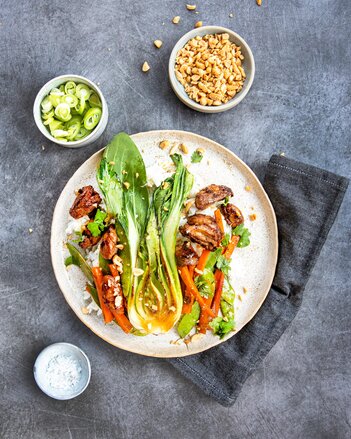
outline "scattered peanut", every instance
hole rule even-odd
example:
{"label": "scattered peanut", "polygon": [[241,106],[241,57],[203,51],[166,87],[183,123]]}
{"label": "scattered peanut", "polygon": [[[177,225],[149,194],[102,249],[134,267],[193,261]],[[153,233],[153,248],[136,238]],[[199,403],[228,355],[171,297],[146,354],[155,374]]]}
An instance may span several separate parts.
{"label": "scattered peanut", "polygon": [[154,43],[155,47],[159,49],[159,47],[160,49],[163,43],[161,40],[155,40]]}
{"label": "scattered peanut", "polygon": [[205,151],[203,148],[197,148],[196,151],[201,154],[204,155]]}
{"label": "scattered peanut", "polygon": [[193,5],[187,4],[186,7],[189,11],[192,11],[196,9],[196,5]]}
{"label": "scattered peanut", "polygon": [[84,315],[90,314],[89,313],[89,311],[87,307],[82,307],[81,310]]}
{"label": "scattered peanut", "polygon": [[247,185],[246,184],[245,189],[246,191],[250,192],[251,190],[251,186]]}
{"label": "scattered peanut", "polygon": [[164,140],[160,142],[159,147],[164,150],[165,149],[170,145],[170,142],[168,140]]}
{"label": "scattered peanut", "polygon": [[257,5],[260,6],[261,6],[262,2],[262,0],[256,0]]}
{"label": "scattered peanut", "polygon": [[172,21],[174,24],[178,24],[180,21],[180,16],[175,16],[172,20]]}
{"label": "scattered peanut", "polygon": [[150,66],[149,66],[148,62],[145,61],[142,66],[142,71],[145,72],[149,71],[150,70]]}
{"label": "scattered peanut", "polygon": [[247,289],[246,287],[243,287],[243,291],[245,295],[246,294],[248,290]]}
{"label": "scattered peanut", "polygon": [[229,34],[224,33],[222,34],[209,34],[202,37],[198,36],[190,40],[183,48],[179,50],[176,57],[175,74],[178,81],[183,85],[186,92],[190,98],[204,106],[218,106],[231,100],[242,88],[246,78],[246,74],[242,65],[243,56],[241,53],[241,47],[236,45],[229,40]]}
{"label": "scattered peanut", "polygon": [[185,154],[188,154],[189,152],[189,150],[187,146],[183,143],[179,145],[181,146],[179,147],[181,151]]}
{"label": "scattered peanut", "polygon": [[196,22],[194,27],[197,28],[202,27],[203,23],[202,21],[197,21],[199,22]]}
{"label": "scattered peanut", "polygon": [[249,219],[252,221],[255,221],[257,219],[257,215],[254,213],[249,215]]}
{"label": "scattered peanut", "polygon": [[185,202],[185,214],[189,214],[188,213],[190,209],[194,204],[195,203],[195,199],[191,199]]}

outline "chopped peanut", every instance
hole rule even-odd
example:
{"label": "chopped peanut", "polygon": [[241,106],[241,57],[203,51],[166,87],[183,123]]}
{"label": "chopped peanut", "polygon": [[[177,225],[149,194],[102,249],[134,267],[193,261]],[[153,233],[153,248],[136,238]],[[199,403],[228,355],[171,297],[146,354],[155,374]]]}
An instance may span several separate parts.
{"label": "chopped peanut", "polygon": [[149,66],[148,62],[145,61],[142,66],[142,71],[145,72],[149,71],[150,70],[150,66]]}
{"label": "chopped peanut", "polygon": [[160,142],[159,147],[162,149],[166,149],[170,144],[171,143],[167,140],[164,140]]}
{"label": "chopped peanut", "polygon": [[160,49],[163,43],[161,40],[155,40],[154,43],[155,47],[159,49],[159,47]]}

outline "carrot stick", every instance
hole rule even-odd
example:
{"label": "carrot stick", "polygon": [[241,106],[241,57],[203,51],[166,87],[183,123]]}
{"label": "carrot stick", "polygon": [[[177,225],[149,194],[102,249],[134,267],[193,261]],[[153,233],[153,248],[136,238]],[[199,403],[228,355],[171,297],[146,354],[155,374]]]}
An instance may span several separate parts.
{"label": "carrot stick", "polygon": [[240,236],[234,235],[232,235],[230,243],[228,245],[225,250],[224,255],[226,259],[229,259],[233,253],[233,252],[239,241],[240,240]]}
{"label": "carrot stick", "polygon": [[223,221],[221,213],[219,209],[216,209],[214,213],[217,224],[222,233],[223,235],[224,233],[224,228]]}
{"label": "carrot stick", "polygon": [[182,312],[182,314],[189,314],[191,312],[194,301],[194,299],[192,295],[189,299],[189,302],[185,303],[183,303]]}
{"label": "carrot stick", "polygon": [[206,304],[204,299],[200,294],[195,284],[193,279],[191,277],[187,266],[183,266],[178,268],[181,277],[186,287],[198,302],[202,310],[202,312],[206,313],[213,317],[214,317],[214,313],[213,312]]}
{"label": "carrot stick", "polygon": [[[220,270],[216,270],[215,275],[216,287],[215,292],[212,303],[212,308],[213,312],[217,315],[219,311],[224,281],[225,276]],[[229,259],[232,255],[235,248],[240,240],[240,236],[233,235],[229,244],[225,249],[223,254],[226,259]]]}
{"label": "carrot stick", "polygon": [[102,280],[103,276],[102,269],[99,267],[93,267],[92,270],[94,281],[98,295],[99,299],[100,305],[105,323],[109,323],[113,320],[113,316],[110,310],[106,305],[104,302],[103,298],[102,287]]}
{"label": "carrot stick", "polygon": [[[199,327],[199,332],[205,334],[208,328],[209,320],[209,315],[202,312],[201,313],[199,320],[198,329]],[[206,304],[209,308],[211,306],[212,298],[213,297],[207,297],[209,298],[205,299]]]}
{"label": "carrot stick", "polygon": [[111,310],[112,313],[114,318],[118,324],[125,333],[130,333],[133,328],[129,320],[126,316],[125,314],[118,314],[115,310]]}
{"label": "carrot stick", "polygon": [[[190,292],[187,289],[182,279],[180,279],[182,291],[183,293],[183,301],[182,314],[187,314],[191,312],[194,299]],[[190,266],[189,268],[189,273],[190,271]]]}
{"label": "carrot stick", "polygon": [[224,279],[225,278],[224,273],[221,272],[219,279],[216,285],[215,293],[213,299],[212,305],[212,309],[215,315],[217,316],[219,311],[220,306],[220,302],[223,289]]}
{"label": "carrot stick", "polygon": [[204,270],[209,256],[211,252],[208,250],[204,249],[200,257],[196,268],[197,268],[198,271],[202,271]]}
{"label": "carrot stick", "polygon": [[[128,318],[124,313],[115,311],[116,310],[111,310],[113,316],[118,324],[124,332],[129,333],[133,328]],[[119,276],[119,272],[116,265],[112,264],[109,264],[109,268],[111,273],[113,277]]]}
{"label": "carrot stick", "polygon": [[188,265],[189,272],[192,278],[194,278],[194,273],[195,267],[194,265],[190,265],[189,267]]}

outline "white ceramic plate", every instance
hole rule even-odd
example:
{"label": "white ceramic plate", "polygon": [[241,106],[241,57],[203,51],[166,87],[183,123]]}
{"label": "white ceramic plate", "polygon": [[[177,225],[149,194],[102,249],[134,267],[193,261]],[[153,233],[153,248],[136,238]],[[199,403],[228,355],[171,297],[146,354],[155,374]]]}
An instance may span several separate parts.
{"label": "white ceramic plate", "polygon": [[[184,156],[184,162],[190,162],[190,154],[199,146],[206,151],[201,164],[191,164],[191,172],[196,173],[197,185],[204,187],[210,183],[224,184],[232,188],[234,195],[233,201],[243,212],[246,224],[251,232],[251,245],[243,249],[237,248],[232,256],[232,282],[236,292],[235,317],[237,332],[252,319],[261,306],[269,291],[275,271],[278,251],[278,238],[275,214],[268,197],[254,173],[234,154],[216,142],[198,135],[182,131],[152,131],[131,136],[142,153],[148,171],[152,172],[156,163],[163,164],[170,161],[168,153],[159,148],[159,142],[166,139],[171,142],[184,143],[188,146],[190,153]],[[69,209],[75,198],[74,191],[87,184],[91,184],[96,188],[95,172],[103,151],[99,151],[83,163],[67,183],[59,198],[54,212],[51,235],[51,257],[56,278],[67,302],[82,322],[101,338],[115,346],[128,351],[148,356],[161,357],[173,357],[190,355],[209,349],[236,334],[231,332],[223,341],[209,332],[203,337],[187,345],[170,343],[178,339],[175,328],[167,334],[139,337],[125,334],[115,323],[105,325],[102,318],[94,313],[84,315],[81,309],[87,305],[82,295],[85,285],[85,279],[78,267],[65,268],[64,261],[68,254],[64,245],[66,238],[65,232],[69,219]],[[251,222],[247,216],[256,212],[257,219]],[[251,191],[245,190],[245,186],[251,186]]]}

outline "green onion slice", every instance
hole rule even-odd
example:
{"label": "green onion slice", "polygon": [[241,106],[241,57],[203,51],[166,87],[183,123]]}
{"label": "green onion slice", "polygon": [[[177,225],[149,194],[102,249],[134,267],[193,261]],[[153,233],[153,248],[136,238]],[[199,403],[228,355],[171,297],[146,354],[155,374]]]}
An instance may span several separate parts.
{"label": "green onion slice", "polygon": [[86,110],[87,103],[86,102],[83,98],[81,98],[78,104],[74,107],[78,114],[83,115],[83,114]]}
{"label": "green onion slice", "polygon": [[50,95],[57,96],[62,96],[64,95],[64,91],[61,91],[61,90],[57,88],[53,88],[50,92]]}
{"label": "green onion slice", "polygon": [[51,111],[47,113],[43,113],[42,116],[43,119],[46,120],[54,116],[54,110],[52,109]]}
{"label": "green onion slice", "polygon": [[77,134],[74,139],[75,140],[80,140],[87,136],[91,133],[91,130],[87,130],[84,126],[81,126],[78,133]]}
{"label": "green onion slice", "polygon": [[89,98],[89,102],[92,107],[102,107],[102,104],[100,99],[97,93],[93,92],[90,96]]}
{"label": "green onion slice", "polygon": [[94,108],[90,108],[85,115],[83,120],[84,124],[84,127],[88,130],[92,130],[98,123],[100,121],[102,112],[100,108],[96,107]]}
{"label": "green onion slice", "polygon": [[78,103],[78,99],[75,95],[71,94],[66,94],[61,98],[61,102],[67,103],[71,108],[75,107]]}
{"label": "green onion slice", "polygon": [[76,87],[76,96],[85,100],[88,100],[92,92],[92,91],[87,85],[79,83]]}
{"label": "green onion slice", "polygon": [[52,135],[52,131],[60,129],[63,129],[63,123],[61,121],[53,119],[53,120],[49,125],[50,131]]}
{"label": "green onion slice", "polygon": [[42,110],[44,113],[48,112],[52,109],[53,105],[50,99],[46,96],[41,103]]}
{"label": "green onion slice", "polygon": [[75,82],[71,81],[68,81],[65,85],[64,87],[66,95],[67,94],[75,94],[76,89],[76,85]]}
{"label": "green onion slice", "polygon": [[54,119],[55,118],[51,117],[48,119],[43,121],[43,124],[47,126],[48,125],[54,121]]}
{"label": "green onion slice", "polygon": [[61,120],[65,122],[66,122],[71,119],[70,108],[70,106],[66,103],[59,103],[55,109],[55,115]]}
{"label": "green onion slice", "polygon": [[68,136],[68,131],[60,129],[56,129],[51,132],[52,136],[56,138],[64,137]]}
{"label": "green onion slice", "polygon": [[52,104],[52,106],[57,107],[61,102],[61,96],[57,95],[53,94],[55,95],[51,95],[50,94],[49,99]]}
{"label": "green onion slice", "polygon": [[77,135],[78,134],[81,127],[82,118],[79,116],[73,116],[71,120],[70,121],[66,123],[66,128],[68,132],[68,137],[67,135],[68,140],[74,140]]}

